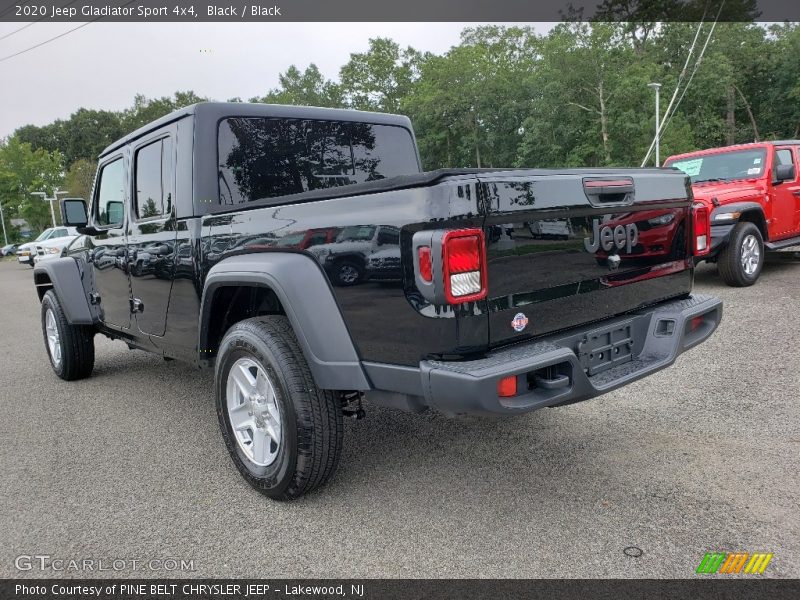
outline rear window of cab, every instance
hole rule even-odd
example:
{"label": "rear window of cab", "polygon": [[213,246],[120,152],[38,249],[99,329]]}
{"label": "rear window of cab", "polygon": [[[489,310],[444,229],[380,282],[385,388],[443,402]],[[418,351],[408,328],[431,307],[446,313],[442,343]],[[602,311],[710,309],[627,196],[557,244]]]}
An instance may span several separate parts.
{"label": "rear window of cab", "polygon": [[230,205],[371,181],[419,172],[414,142],[409,130],[399,126],[300,119],[238,117],[221,120],[218,131],[218,172],[220,205]]}

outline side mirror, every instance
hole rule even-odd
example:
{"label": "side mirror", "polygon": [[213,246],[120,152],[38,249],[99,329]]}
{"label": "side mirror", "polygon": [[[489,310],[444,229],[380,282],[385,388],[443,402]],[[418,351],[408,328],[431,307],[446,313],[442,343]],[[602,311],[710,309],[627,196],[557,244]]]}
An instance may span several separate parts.
{"label": "side mirror", "polygon": [[785,181],[790,181],[795,179],[795,169],[793,165],[777,165],[775,168],[775,183],[781,183]]}
{"label": "side mirror", "polygon": [[75,198],[65,198],[61,200],[62,220],[64,225],[72,227],[85,227],[88,222],[88,216],[86,204],[83,199]]}

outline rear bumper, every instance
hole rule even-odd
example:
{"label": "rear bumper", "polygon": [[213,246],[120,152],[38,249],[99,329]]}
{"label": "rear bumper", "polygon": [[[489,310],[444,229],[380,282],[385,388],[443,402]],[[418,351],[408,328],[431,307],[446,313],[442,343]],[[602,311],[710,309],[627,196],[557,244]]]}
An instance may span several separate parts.
{"label": "rear bumper", "polygon": [[[422,361],[419,369],[396,368],[395,372],[365,363],[365,369],[379,391],[367,395],[378,403],[413,410],[428,408],[447,414],[518,414],[549,406],[573,403],[598,396],[651,374],[672,364],[681,353],[704,341],[715,331],[722,317],[722,302],[714,297],[695,295],[683,300],[667,302],[620,317],[572,329],[554,336],[497,350],[482,359],[470,361]],[[597,364],[600,352],[583,351],[589,340],[607,335],[609,340],[623,340],[631,359],[614,359]],[[518,395],[501,399],[497,392],[498,380],[516,375]],[[629,337],[618,337],[617,332],[629,332]],[[418,376],[419,388],[413,381]]]}

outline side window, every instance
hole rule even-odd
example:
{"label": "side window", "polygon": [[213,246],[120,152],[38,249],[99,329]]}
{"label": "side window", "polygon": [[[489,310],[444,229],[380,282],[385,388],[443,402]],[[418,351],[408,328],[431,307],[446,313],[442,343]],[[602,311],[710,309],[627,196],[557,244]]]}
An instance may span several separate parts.
{"label": "side window", "polygon": [[56,230],[52,236],[52,238],[57,238],[66,237],[67,235],[67,230],[63,228],[60,228]]}
{"label": "side window", "polygon": [[99,225],[104,226],[117,226],[122,224],[124,211],[124,171],[122,157],[105,165],[101,170],[97,198],[96,218]]}
{"label": "side window", "polygon": [[780,149],[776,151],[776,165],[793,165],[791,150],[789,149]]}
{"label": "side window", "polygon": [[135,204],[136,214],[139,219],[145,219],[162,216],[171,212],[172,200],[171,190],[172,184],[172,141],[166,138],[147,145],[137,150],[135,156]]}
{"label": "side window", "polygon": [[310,247],[320,245],[326,243],[326,232],[317,232],[312,235],[309,239],[308,244],[307,242],[307,247]]}
{"label": "side window", "polygon": [[399,236],[399,230],[392,228],[382,228],[378,235],[377,242],[380,245],[399,245],[400,241]]}

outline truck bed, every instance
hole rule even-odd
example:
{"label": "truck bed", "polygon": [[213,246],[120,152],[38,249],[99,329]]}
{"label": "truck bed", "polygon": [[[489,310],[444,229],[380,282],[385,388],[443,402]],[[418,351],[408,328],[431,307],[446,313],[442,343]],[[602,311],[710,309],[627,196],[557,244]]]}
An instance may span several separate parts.
{"label": "truck bed", "polygon": [[[399,244],[365,244],[357,250],[352,243],[334,242],[306,248],[294,248],[315,258],[331,280],[333,290],[361,356],[370,361],[416,365],[423,359],[473,357],[492,348],[607,318],[659,302],[688,295],[693,280],[687,232],[690,202],[683,174],[659,169],[573,169],[547,170],[447,169],[251,202],[223,214],[203,218],[203,231],[206,269],[234,253],[283,249],[281,239],[313,230],[356,228],[389,228],[399,231]],[[411,237],[423,229],[484,228],[488,261],[488,299],[455,307],[430,306],[415,287]],[[593,205],[584,189],[584,180],[631,178],[634,191],[627,202]],[[586,251],[595,224],[638,228],[638,240],[631,248]],[[337,284],[334,270],[348,260],[361,270],[355,284]],[[548,221],[549,230],[568,232],[565,239],[536,239],[534,226],[540,218]],[[516,331],[511,323],[519,312],[529,321],[522,331]],[[647,223],[655,219],[670,220],[664,226]],[[369,273],[380,273],[380,281],[369,279]],[[381,257],[379,263],[369,263],[372,256]]]}

